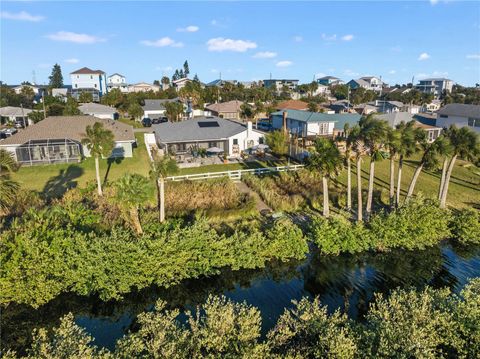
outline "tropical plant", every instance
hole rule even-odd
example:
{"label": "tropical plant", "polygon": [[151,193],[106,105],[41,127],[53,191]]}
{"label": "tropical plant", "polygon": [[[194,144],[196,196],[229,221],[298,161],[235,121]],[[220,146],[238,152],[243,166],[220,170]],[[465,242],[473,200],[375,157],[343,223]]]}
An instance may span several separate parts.
{"label": "tropical plant", "polygon": [[[426,136],[420,139],[419,145],[420,149],[423,153],[419,164],[416,168],[412,177],[412,179],[407,192],[406,201],[410,199],[413,194],[415,187],[417,181],[424,167],[426,169],[433,168],[437,167],[438,163],[438,156],[444,156],[446,157],[449,152],[450,154],[451,147],[448,138],[441,136],[437,137],[434,142],[429,142]],[[446,171],[446,166],[444,165],[443,173]]]}
{"label": "tropical plant", "polygon": [[165,182],[165,178],[169,175],[173,174],[178,171],[178,167],[176,162],[173,158],[166,156],[161,156],[155,155],[154,160],[151,164],[150,177],[155,181],[157,190],[157,203],[159,215],[159,221],[162,222],[165,220],[165,192],[164,188]]}
{"label": "tropical plant", "polygon": [[459,157],[466,160],[473,160],[477,156],[480,151],[480,145],[477,134],[472,130],[467,127],[458,128],[453,125],[448,130],[446,133],[452,147],[452,155],[447,170],[440,200],[440,207],[445,209],[450,179],[456,159]]}
{"label": "tropical plant", "polygon": [[113,133],[109,130],[104,128],[103,124],[100,122],[95,122],[93,126],[87,126],[85,135],[81,142],[82,144],[86,146],[90,153],[95,159],[95,165],[96,177],[98,193],[101,197],[103,195],[101,181],[100,177],[99,160],[100,157],[106,157],[110,155],[114,146],[114,137]]}
{"label": "tropical plant", "polygon": [[388,148],[389,153],[390,167],[390,173],[389,177],[390,181],[389,194],[389,199],[390,207],[394,208],[395,200],[395,161],[399,150],[400,142],[400,133],[398,129],[391,129],[388,131],[386,144]]}
{"label": "tropical plant", "polygon": [[308,104],[308,111],[313,112],[318,112],[318,104],[316,102],[312,101],[311,100]]}
{"label": "tropical plant", "polygon": [[373,115],[369,115],[363,118],[358,122],[361,129],[361,137],[369,153],[370,161],[369,182],[366,209],[367,216],[370,216],[372,210],[373,194],[373,190],[375,171],[375,163],[380,160],[384,159],[383,144],[385,143],[389,128],[388,122],[376,119]]}
{"label": "tropical plant", "polygon": [[10,179],[10,174],[18,169],[18,165],[14,158],[13,154],[3,149],[0,149],[0,211],[6,211],[15,200],[18,191],[20,187],[18,183]]}
{"label": "tropical plant", "polygon": [[126,174],[117,181],[115,185],[116,189],[116,193],[115,197],[119,205],[125,209],[128,213],[132,224],[137,234],[142,235],[143,231],[140,220],[139,213],[140,206],[145,204],[151,198],[151,184],[147,178],[138,174]]}
{"label": "tropical plant", "polygon": [[247,103],[243,103],[240,107],[240,117],[245,120],[251,120],[255,113],[255,111],[253,107]]}
{"label": "tropical plant", "polygon": [[356,149],[358,145],[360,129],[358,125],[351,128],[347,122],[344,127],[344,136],[341,140],[345,141],[345,151],[344,156],[346,164],[347,170],[347,209],[351,211],[352,205],[352,195],[351,172],[351,161]]}
{"label": "tropical plant", "polygon": [[315,141],[313,153],[308,157],[306,166],[310,171],[319,173],[322,178],[323,188],[323,215],[328,218],[329,215],[329,203],[328,180],[329,179],[337,175],[342,165],[343,159],[338,148],[332,139],[322,138],[317,138]]}
{"label": "tropical plant", "polygon": [[143,114],[143,108],[137,103],[134,103],[130,104],[127,111],[128,111],[129,116],[137,121],[139,121]]}
{"label": "tropical plant", "polygon": [[289,137],[285,131],[278,130],[271,132],[267,133],[265,137],[266,138],[266,142],[272,152],[279,156],[286,156],[288,153],[289,143],[288,145]]}
{"label": "tropical plant", "polygon": [[180,102],[168,102],[164,105],[166,110],[165,114],[167,117],[171,122],[175,122],[179,120],[179,117],[183,114],[184,110],[184,105]]}
{"label": "tropical plant", "polygon": [[80,115],[81,113],[79,109],[78,108],[78,104],[74,98],[73,97],[69,97],[68,96],[67,101],[63,110],[63,115],[65,116],[69,116]]}
{"label": "tropical plant", "polygon": [[88,92],[82,92],[79,97],[79,102],[82,103],[89,103],[93,102],[93,97],[92,93]]}

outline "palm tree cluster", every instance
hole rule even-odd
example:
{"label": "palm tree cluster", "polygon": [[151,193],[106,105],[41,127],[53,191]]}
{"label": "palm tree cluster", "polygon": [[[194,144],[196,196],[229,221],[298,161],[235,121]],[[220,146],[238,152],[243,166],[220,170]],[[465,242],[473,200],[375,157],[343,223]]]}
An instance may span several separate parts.
{"label": "palm tree cluster", "polygon": [[[390,161],[390,186],[389,195],[391,208],[399,207],[402,190],[402,173],[404,160],[421,151],[421,158],[415,170],[409,185],[405,200],[408,201],[413,195],[417,181],[423,169],[436,169],[443,157],[443,167],[438,196],[441,208],[445,208],[449,184],[456,159],[474,160],[476,156],[480,153],[478,136],[471,130],[466,127],[458,129],[454,125],[433,141],[429,141],[426,131],[416,126],[414,121],[407,123],[401,123],[394,129],[389,126],[387,122],[377,119],[372,115],[368,115],[360,120],[358,125],[351,127],[347,124],[342,135],[338,140],[344,144],[344,152],[340,152],[332,139],[318,138],[315,142],[311,156],[307,160],[306,168],[322,175],[324,203],[323,215],[329,216],[328,187],[328,179],[334,177],[345,164],[347,171],[347,210],[352,211],[352,187],[351,164],[352,160],[356,160],[357,178],[357,221],[363,221],[362,166],[363,157],[369,158],[369,176],[367,197],[365,213],[368,220],[372,213],[375,172],[375,163],[388,157]],[[398,160],[397,177],[395,179],[395,164]]]}
{"label": "palm tree cluster", "polygon": [[14,202],[17,195],[17,191],[19,190],[19,184],[10,178],[11,173],[17,170],[18,166],[12,154],[6,150],[0,149],[0,211],[6,211],[11,205]]}

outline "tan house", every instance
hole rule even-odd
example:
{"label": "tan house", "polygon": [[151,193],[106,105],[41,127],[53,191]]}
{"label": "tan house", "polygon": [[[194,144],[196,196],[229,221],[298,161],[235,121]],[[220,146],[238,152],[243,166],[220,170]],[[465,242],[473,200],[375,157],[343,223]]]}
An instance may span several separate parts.
{"label": "tan house", "polygon": [[236,100],[226,102],[213,104],[206,106],[206,109],[212,113],[212,115],[222,118],[233,119],[240,119],[241,106],[244,102]]}
{"label": "tan house", "polygon": [[307,111],[308,109],[308,103],[305,102],[300,100],[287,100],[279,103],[276,107],[277,110],[283,110],[285,109],[290,110],[298,110]]}
{"label": "tan house", "polygon": [[128,92],[145,92],[152,91],[156,92],[161,90],[160,86],[155,85],[143,82],[139,83],[131,85],[128,86]]}

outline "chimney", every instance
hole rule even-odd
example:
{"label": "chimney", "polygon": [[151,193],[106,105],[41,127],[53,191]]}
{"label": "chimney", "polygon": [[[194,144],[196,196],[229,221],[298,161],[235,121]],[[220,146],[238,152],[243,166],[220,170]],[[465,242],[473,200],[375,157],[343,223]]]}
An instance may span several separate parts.
{"label": "chimney", "polygon": [[253,122],[249,121],[247,123],[247,138],[250,138],[252,133],[252,123]]}
{"label": "chimney", "polygon": [[287,119],[288,113],[289,112],[285,111],[283,113],[283,130],[286,134],[287,132]]}

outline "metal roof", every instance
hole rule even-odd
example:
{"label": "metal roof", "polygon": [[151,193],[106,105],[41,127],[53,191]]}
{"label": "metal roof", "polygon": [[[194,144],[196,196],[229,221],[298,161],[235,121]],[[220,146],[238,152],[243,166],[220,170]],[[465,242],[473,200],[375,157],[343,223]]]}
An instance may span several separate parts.
{"label": "metal roof", "polygon": [[[224,119],[217,117],[212,116],[208,117],[199,117],[192,119],[179,122],[167,122],[155,125],[152,126],[154,130],[157,142],[162,143],[188,142],[195,141],[223,140],[247,130],[246,126],[240,123]],[[213,126],[211,122],[217,122],[218,126]]]}

